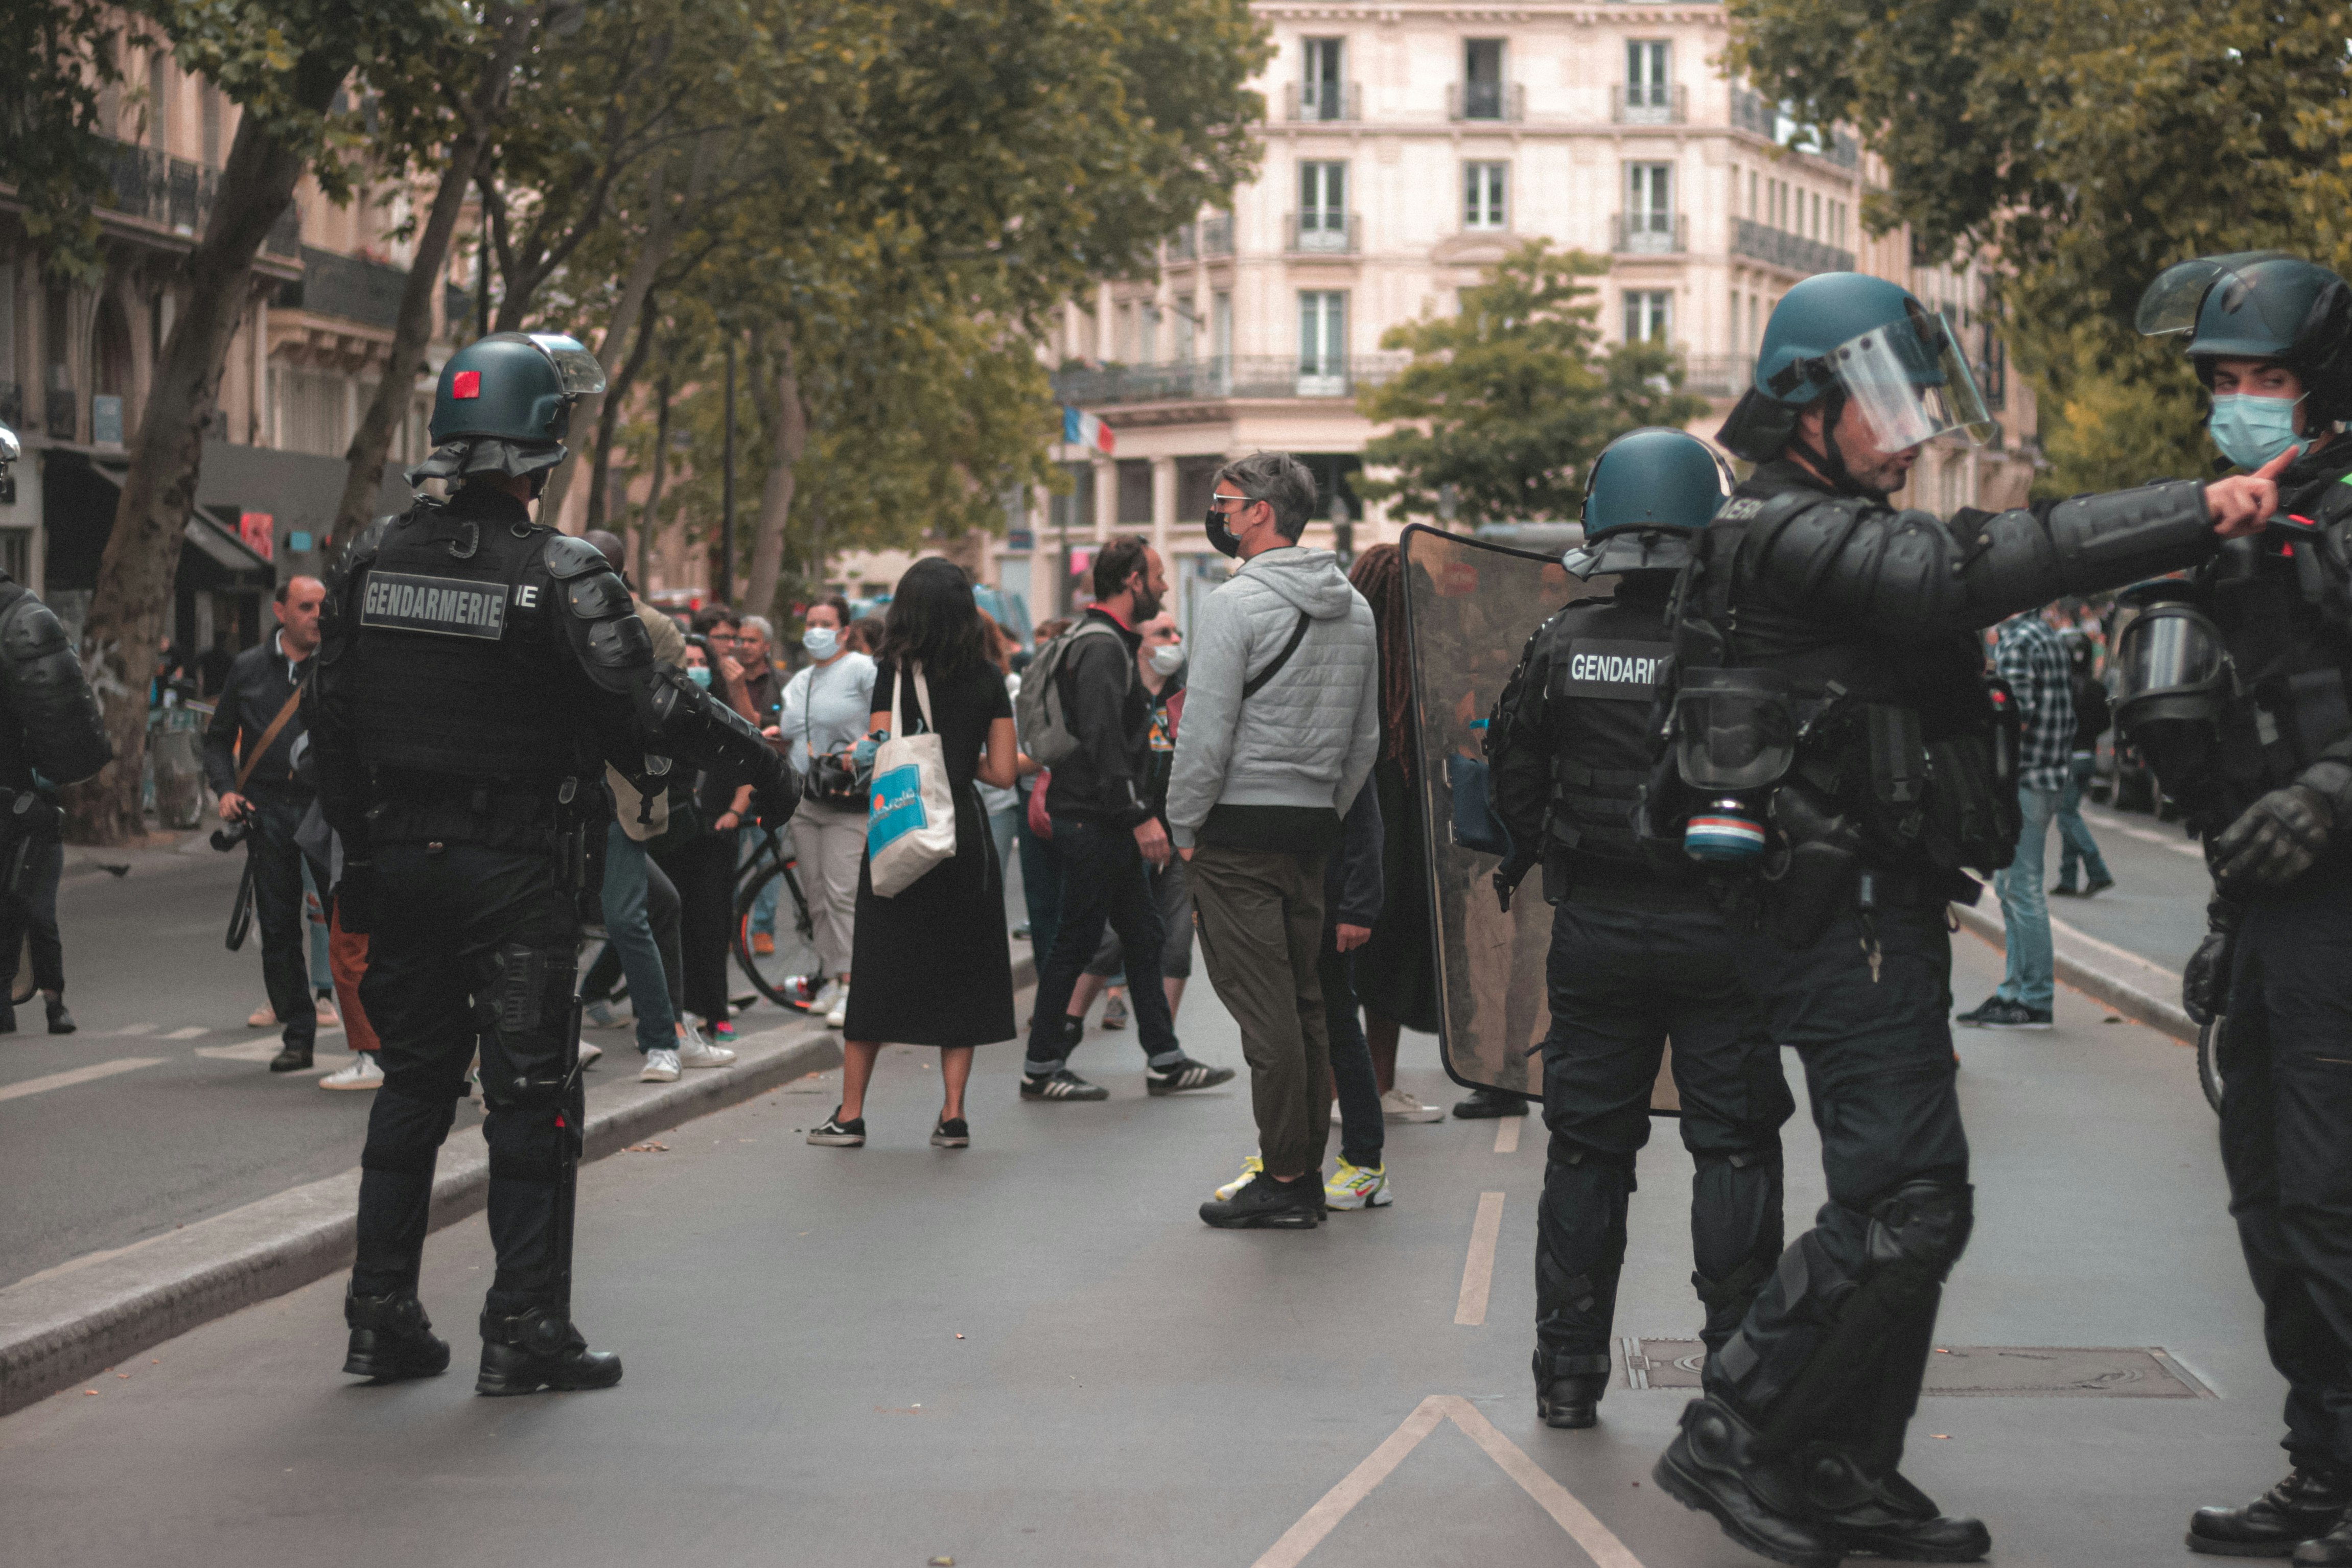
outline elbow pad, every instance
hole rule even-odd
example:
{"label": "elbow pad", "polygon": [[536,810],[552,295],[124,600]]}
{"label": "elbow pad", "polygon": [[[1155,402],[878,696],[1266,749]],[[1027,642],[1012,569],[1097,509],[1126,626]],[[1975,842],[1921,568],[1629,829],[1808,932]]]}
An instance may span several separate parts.
{"label": "elbow pad", "polygon": [[669,666],[645,666],[638,695],[640,715],[650,719],[646,738],[647,750],[731,773],[758,788],[772,786],[785,768],[783,761],[767,743],[758,728],[709,692],[696,686]]}
{"label": "elbow pad", "polygon": [[1979,624],[1989,624],[2063,596],[2109,591],[2199,563],[2217,547],[2201,482],[2171,481],[2126,490],[2074,497],[2052,507],[2046,521],[2021,508],[2004,512],[1987,520],[1965,564],[1969,597]]}

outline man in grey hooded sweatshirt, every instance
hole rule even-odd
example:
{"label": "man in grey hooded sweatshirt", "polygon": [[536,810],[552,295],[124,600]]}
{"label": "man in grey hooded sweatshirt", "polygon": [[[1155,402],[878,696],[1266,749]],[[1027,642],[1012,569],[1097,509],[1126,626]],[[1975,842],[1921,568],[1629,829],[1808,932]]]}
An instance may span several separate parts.
{"label": "man in grey hooded sweatshirt", "polygon": [[1313,1228],[1324,1215],[1323,1160],[1329,1130],[1328,1049],[1318,968],[1324,916],[1324,862],[1340,841],[1342,818],[1370,774],[1380,743],[1376,642],[1371,612],[1330,553],[1297,544],[1317,503],[1317,483],[1304,465],[1286,454],[1260,453],[1224,466],[1216,476],[1208,527],[1211,542],[1244,564],[1203,603],[1192,636],[1186,716],[1179,736],[1166,807],[1174,844],[1189,864],[1205,964],[1218,998],[1237,1019],[1249,1068],[1261,1153],[1201,1211],[1217,1228]]}

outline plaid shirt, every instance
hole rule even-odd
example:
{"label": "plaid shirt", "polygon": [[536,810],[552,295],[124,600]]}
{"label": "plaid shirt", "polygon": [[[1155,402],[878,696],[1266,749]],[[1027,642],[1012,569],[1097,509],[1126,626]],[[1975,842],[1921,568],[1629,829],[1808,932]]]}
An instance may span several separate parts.
{"label": "plaid shirt", "polygon": [[2000,624],[1993,655],[1996,672],[2009,684],[2017,701],[2021,727],[2019,781],[2022,788],[2061,791],[2067,782],[2075,727],[2069,664],[2061,637],[2035,613],[2028,612]]}

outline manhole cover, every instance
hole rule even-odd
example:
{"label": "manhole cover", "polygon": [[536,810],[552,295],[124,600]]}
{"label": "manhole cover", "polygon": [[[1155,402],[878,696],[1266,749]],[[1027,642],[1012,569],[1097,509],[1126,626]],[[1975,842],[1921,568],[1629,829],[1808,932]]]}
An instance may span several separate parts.
{"label": "manhole cover", "polygon": [[[2023,1397],[2213,1398],[2214,1395],[2161,1348],[1939,1346],[1928,1362],[1922,1391],[1927,1395]],[[1697,1389],[1704,1349],[1698,1341],[1623,1338],[1621,1343],[1627,1387],[1637,1389]]]}

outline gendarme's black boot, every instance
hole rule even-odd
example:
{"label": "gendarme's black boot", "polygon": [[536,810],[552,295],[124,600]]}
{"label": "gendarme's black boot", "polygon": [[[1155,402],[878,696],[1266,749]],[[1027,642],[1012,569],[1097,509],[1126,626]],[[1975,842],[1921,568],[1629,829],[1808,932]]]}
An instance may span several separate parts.
{"label": "gendarme's black boot", "polygon": [[2352,1521],[2339,1522],[2326,1534],[2303,1542],[2294,1548],[2292,1560],[2297,1568],[2345,1568],[2352,1563]]}
{"label": "gendarme's black boot", "polygon": [[1898,1561],[1933,1563],[1972,1563],[1984,1557],[1990,1550],[1990,1531],[1975,1518],[1944,1516],[1931,1499],[1897,1472],[1874,1479],[1864,1473],[1850,1454],[1821,1447],[1802,1455],[1806,1503],[1816,1520],[1826,1525],[1845,1550]]}
{"label": "gendarme's black boot", "polygon": [[1787,1460],[1763,1460],[1755,1454],[1756,1433],[1725,1405],[1703,1397],[1685,1406],[1679,1434],[1655,1465],[1652,1475],[1658,1485],[1688,1508],[1712,1513],[1730,1538],[1748,1550],[1796,1568],[1836,1568],[1843,1554],[1843,1545],[1827,1529],[1806,1517],[1798,1473]]}
{"label": "gendarme's black boot", "polygon": [[447,1369],[451,1354],[448,1343],[431,1333],[431,1322],[418,1299],[412,1293],[363,1297],[346,1291],[345,1318],[351,1332],[344,1372],[382,1383],[439,1375]]}
{"label": "gendarme's black boot", "polygon": [[[2196,1511],[2189,1523],[2186,1542],[2192,1551],[2205,1554],[2285,1557],[2297,1554],[2297,1546],[2328,1534],[2339,1525],[2352,1499],[2352,1479],[2342,1472],[2301,1463],[2289,1475],[2252,1503],[2235,1508],[2206,1507]],[[2352,1554],[2340,1557],[2315,1556],[2315,1563],[2352,1563]]]}
{"label": "gendarme's black boot", "polygon": [[1539,1346],[1534,1354],[1533,1366],[1538,1415],[1549,1427],[1567,1429],[1585,1429],[1597,1424],[1597,1407],[1609,1385],[1612,1364],[1607,1355],[1552,1354]]}
{"label": "gendarme's black boot", "polygon": [[487,1396],[524,1395],[541,1390],[571,1391],[607,1388],[620,1382],[624,1368],[617,1354],[590,1351],[585,1341],[565,1316],[545,1308],[535,1308],[516,1316],[499,1316],[485,1309],[478,1326],[484,1342],[476,1393]]}

